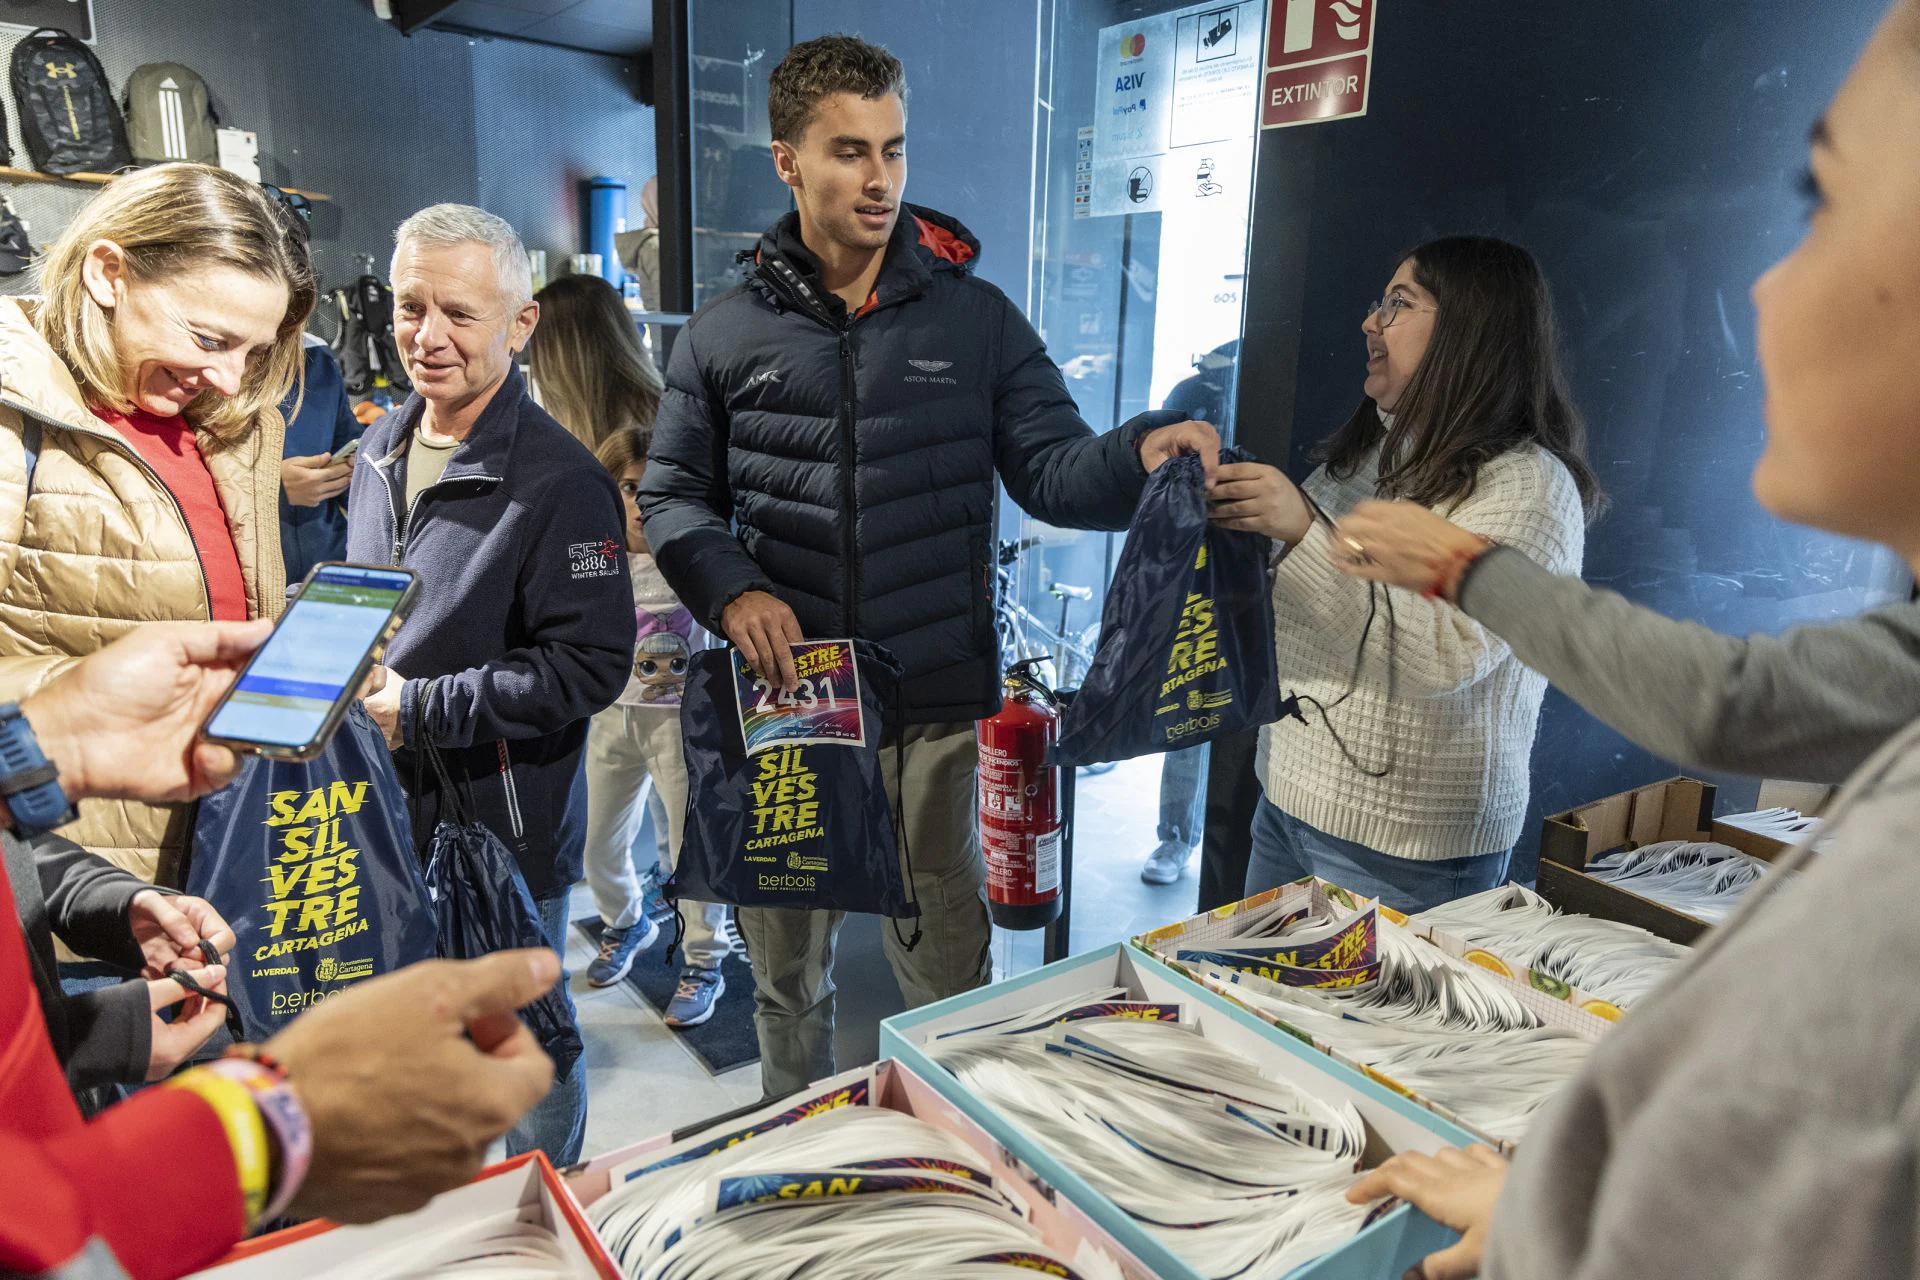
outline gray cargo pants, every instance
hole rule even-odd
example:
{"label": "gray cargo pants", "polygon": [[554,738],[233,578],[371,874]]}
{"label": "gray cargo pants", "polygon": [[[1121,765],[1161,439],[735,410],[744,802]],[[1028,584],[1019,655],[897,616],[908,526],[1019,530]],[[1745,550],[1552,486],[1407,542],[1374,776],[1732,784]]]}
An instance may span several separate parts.
{"label": "gray cargo pants", "polygon": [[[883,922],[884,952],[910,1008],[983,986],[990,980],[990,931],[975,818],[977,749],[974,723],[909,726],[904,732],[904,814],[914,896],[920,907],[920,942],[908,952],[899,934],[912,938],[914,921]],[[768,1097],[781,1096],[834,1073],[835,986],[832,975],[835,945],[845,913],[838,911],[742,907],[736,911],[736,926],[748,948],[756,986],[756,1026],[762,1059],[763,1088]],[[879,751],[889,799],[901,796],[895,747],[890,738]]]}

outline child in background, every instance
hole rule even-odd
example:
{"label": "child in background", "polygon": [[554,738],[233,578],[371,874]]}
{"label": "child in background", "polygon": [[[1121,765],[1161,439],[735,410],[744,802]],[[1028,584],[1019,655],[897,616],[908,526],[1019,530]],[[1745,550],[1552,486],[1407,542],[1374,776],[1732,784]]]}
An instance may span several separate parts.
{"label": "child in background", "polygon": [[[625,977],[637,954],[655,942],[659,927],[646,915],[644,886],[633,865],[632,849],[645,813],[645,787],[650,778],[667,814],[667,851],[677,863],[688,793],[678,712],[693,650],[706,647],[707,636],[668,588],[649,553],[635,496],[646,465],[647,431],[628,426],[615,431],[600,446],[596,455],[619,485],[627,514],[626,538],[639,628],[633,675],[617,703],[592,718],[586,753],[589,816],[585,855],[586,875],[606,930],[599,955],[587,970],[590,983],[603,988]],[[725,985],[719,968],[729,949],[727,906],[681,900],[685,964],[677,990],[664,1015],[668,1026],[687,1027],[707,1022]]]}

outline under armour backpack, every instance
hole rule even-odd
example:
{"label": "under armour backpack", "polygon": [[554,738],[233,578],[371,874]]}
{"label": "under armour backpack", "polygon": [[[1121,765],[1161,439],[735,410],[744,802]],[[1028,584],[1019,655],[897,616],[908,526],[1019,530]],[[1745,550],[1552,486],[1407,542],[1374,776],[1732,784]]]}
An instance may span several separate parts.
{"label": "under armour backpack", "polygon": [[148,63],[134,70],[127,80],[124,97],[127,138],[133,158],[140,163],[149,164],[182,161],[211,165],[218,164],[217,121],[203,77],[181,63]]}
{"label": "under armour backpack", "polygon": [[57,28],[39,28],[17,43],[11,59],[11,86],[19,113],[22,136],[35,167],[45,173],[62,175],[85,172],[109,174],[132,164],[120,112],[98,59],[85,43]]}

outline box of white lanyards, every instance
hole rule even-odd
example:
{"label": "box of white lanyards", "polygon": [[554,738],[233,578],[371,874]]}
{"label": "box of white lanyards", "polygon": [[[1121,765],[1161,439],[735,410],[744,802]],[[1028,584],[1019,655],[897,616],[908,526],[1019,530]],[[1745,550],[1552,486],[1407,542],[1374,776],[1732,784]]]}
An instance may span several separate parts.
{"label": "box of white lanyards", "polygon": [[[672,1134],[664,1134],[598,1157],[568,1174],[570,1190],[591,1216],[600,1215],[606,1198],[622,1187],[663,1169],[694,1164],[716,1153],[738,1151],[755,1140],[827,1115],[865,1109],[908,1115],[959,1143],[969,1169],[945,1169],[968,1179],[984,1173],[989,1192],[1027,1224],[1039,1249],[1027,1254],[1017,1249],[995,1255],[995,1260],[1020,1270],[1081,1280],[1151,1280],[1156,1274],[1116,1240],[1083,1207],[1037,1178],[1029,1167],[958,1106],[901,1062],[885,1060],[817,1083],[792,1097]],[[714,1175],[705,1179],[712,1195],[741,1209],[772,1201],[821,1203],[852,1198],[897,1179],[903,1191],[938,1190],[933,1185],[911,1186],[916,1174],[942,1173],[939,1161],[901,1160],[885,1162],[889,1167],[846,1171],[846,1177],[829,1179],[792,1171],[775,1175]],[[619,1257],[623,1242],[618,1225],[610,1219],[600,1223],[609,1251]],[[891,1203],[907,1206],[915,1196],[899,1194]],[[903,1267],[902,1275],[914,1274],[920,1259]],[[859,1245],[858,1235],[849,1231],[849,1246]]]}
{"label": "box of white lanyards", "polygon": [[[1066,1159],[940,1064],[929,1049],[941,1037],[1021,1015],[1025,1010],[1096,988],[1121,991],[1115,1000],[1173,1008],[1199,1034],[1253,1064],[1266,1077],[1284,1082],[1328,1104],[1353,1107],[1365,1129],[1364,1165],[1370,1167],[1400,1151],[1430,1152],[1475,1141],[1475,1136],[1346,1065],[1286,1036],[1276,1037],[1270,1025],[1142,951],[1115,943],[1015,978],[889,1018],[882,1023],[881,1052],[898,1059],[974,1118],[1054,1192],[1072,1202],[1165,1280],[1203,1280],[1204,1273],[1184,1260],[1177,1246],[1102,1193]],[[1427,1254],[1456,1243],[1458,1235],[1406,1205],[1382,1209],[1351,1238],[1289,1272],[1289,1280],[1395,1280]]]}
{"label": "box of white lanyards", "polygon": [[284,1280],[288,1277],[332,1276],[368,1280],[397,1275],[457,1274],[519,1256],[543,1274],[581,1280],[622,1280],[621,1272],[596,1238],[578,1204],[543,1153],[537,1151],[489,1166],[469,1184],[442,1194],[417,1211],[368,1225],[340,1226],[319,1220],[249,1240],[189,1280]]}

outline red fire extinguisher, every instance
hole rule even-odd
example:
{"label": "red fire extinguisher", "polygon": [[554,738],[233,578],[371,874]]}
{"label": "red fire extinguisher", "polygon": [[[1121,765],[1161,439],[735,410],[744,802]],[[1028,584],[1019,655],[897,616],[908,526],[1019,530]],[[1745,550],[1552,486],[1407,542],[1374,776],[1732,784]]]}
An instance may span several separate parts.
{"label": "red fire extinguisher", "polygon": [[1043,928],[1059,916],[1062,825],[1059,770],[1045,762],[1058,736],[1060,713],[1054,694],[1032,672],[1044,658],[1017,662],[1006,673],[1001,711],[978,723],[979,833],[987,870],[989,914],[994,924],[1012,930]]}

